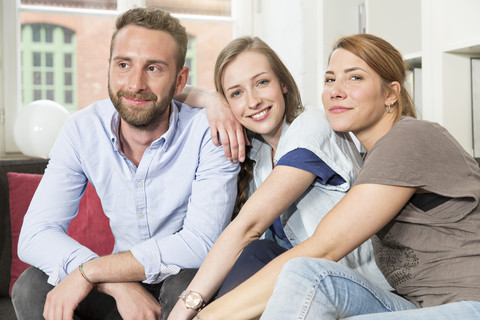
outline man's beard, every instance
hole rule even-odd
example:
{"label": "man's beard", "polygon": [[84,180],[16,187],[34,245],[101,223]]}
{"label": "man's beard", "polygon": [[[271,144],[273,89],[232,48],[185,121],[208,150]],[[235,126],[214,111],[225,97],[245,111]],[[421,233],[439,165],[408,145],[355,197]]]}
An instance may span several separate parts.
{"label": "man's beard", "polygon": [[[150,92],[138,93],[132,93],[120,90],[115,94],[111,89],[109,81],[108,86],[108,90],[110,98],[117,111],[118,111],[121,118],[128,124],[133,127],[144,130],[154,128],[159,125],[162,117],[168,109],[173,98],[176,86],[173,84],[168,94],[162,100],[158,102],[158,98],[155,94]],[[122,101],[122,97],[137,99],[141,99],[150,100],[149,104],[141,106],[127,105]]]}

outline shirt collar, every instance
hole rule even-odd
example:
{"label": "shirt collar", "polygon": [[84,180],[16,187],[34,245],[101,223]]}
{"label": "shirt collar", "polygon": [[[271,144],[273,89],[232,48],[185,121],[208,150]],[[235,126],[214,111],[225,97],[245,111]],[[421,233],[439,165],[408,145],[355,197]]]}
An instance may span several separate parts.
{"label": "shirt collar", "polygon": [[[176,100],[172,100],[170,110],[169,125],[169,129],[159,138],[152,142],[151,147],[163,147],[165,151],[173,140],[175,136],[175,134],[177,127],[179,111]],[[110,127],[110,139],[115,150],[118,152],[121,150],[120,143],[119,131],[120,125],[120,115],[116,109],[112,115]]]}
{"label": "shirt collar", "polygon": [[[258,158],[261,152],[267,152],[267,149],[270,155],[271,153],[271,147],[257,134],[255,134],[252,140],[252,149],[250,150],[249,157],[252,160],[256,162],[258,161]],[[281,145],[283,140],[284,140],[290,124],[287,123],[285,118],[284,118],[282,127],[281,134],[277,147],[277,154],[279,149]],[[279,160],[275,157],[274,162],[275,163]]]}

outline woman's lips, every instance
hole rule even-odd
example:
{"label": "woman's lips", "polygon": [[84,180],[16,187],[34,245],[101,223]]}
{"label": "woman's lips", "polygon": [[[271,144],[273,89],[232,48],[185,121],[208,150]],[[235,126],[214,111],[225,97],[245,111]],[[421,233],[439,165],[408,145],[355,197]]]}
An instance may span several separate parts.
{"label": "woman's lips", "polygon": [[329,111],[334,114],[338,114],[351,110],[351,109],[346,107],[340,106],[334,106],[329,108]]}
{"label": "woman's lips", "polygon": [[257,121],[261,121],[268,117],[269,112],[271,108],[272,107],[268,107],[262,110],[261,111],[249,116],[252,120]]}

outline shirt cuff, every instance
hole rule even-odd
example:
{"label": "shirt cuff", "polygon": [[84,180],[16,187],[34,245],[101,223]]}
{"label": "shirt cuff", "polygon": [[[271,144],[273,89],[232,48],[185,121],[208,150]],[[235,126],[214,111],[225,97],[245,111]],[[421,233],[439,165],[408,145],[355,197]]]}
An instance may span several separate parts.
{"label": "shirt cuff", "polygon": [[47,280],[48,283],[55,286],[61,282],[68,274],[76,269],[80,264],[93,259],[98,258],[98,255],[89,250],[80,254],[70,261],[65,265],[59,265],[55,267]]}
{"label": "shirt cuff", "polygon": [[161,282],[169,276],[179,273],[179,271],[182,269],[176,265],[166,265],[161,262],[161,255],[157,246],[154,241],[147,241],[143,243],[134,247],[130,250],[133,256],[144,266],[146,279],[143,283],[151,284],[155,284]]}

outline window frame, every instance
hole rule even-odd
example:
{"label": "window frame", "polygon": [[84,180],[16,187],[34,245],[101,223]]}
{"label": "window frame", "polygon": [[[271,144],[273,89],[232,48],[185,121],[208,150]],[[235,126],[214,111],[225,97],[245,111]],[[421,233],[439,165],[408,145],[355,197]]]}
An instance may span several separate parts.
{"label": "window frame", "polygon": [[[130,8],[142,6],[143,0],[117,0],[117,10],[100,10],[54,7],[31,5],[21,5],[19,0],[14,1],[2,1],[0,8],[1,23],[0,28],[0,158],[22,157],[14,140],[14,126],[15,120],[22,107],[21,76],[21,39],[20,12],[65,13],[72,14],[106,16],[116,16]],[[232,12],[231,17],[217,17],[180,14],[171,14],[183,21],[204,21],[227,22],[233,24],[233,38],[237,34],[243,34],[252,30],[250,20],[246,15],[243,23],[239,18],[237,12],[252,12],[253,0],[232,0]]]}
{"label": "window frame", "polygon": [[[29,23],[21,26],[21,34],[23,40],[21,44],[22,58],[24,66],[21,71],[23,80],[22,85],[22,105],[24,106],[32,101],[40,99],[48,99],[57,101],[69,111],[76,105],[77,99],[77,93],[74,89],[76,86],[77,77],[76,58],[76,38],[75,34],[72,30],[62,26],[45,23]],[[52,31],[52,42],[47,42],[45,32],[49,27]],[[34,41],[33,36],[34,28],[38,28],[40,32],[40,37],[39,41]],[[66,31],[72,34],[71,41],[68,43],[63,42]],[[52,56],[52,65],[50,66],[42,60],[49,54]],[[52,91],[54,95],[53,99],[44,94],[46,89]],[[35,54],[39,54],[40,58],[40,65],[35,65]],[[70,67],[65,66],[66,55],[70,55]],[[41,82],[36,84],[34,72],[38,72]],[[47,73],[52,74],[52,83],[48,83],[46,80]],[[66,94],[67,90],[71,92],[71,101],[67,101]],[[65,78],[68,72],[70,75],[70,84],[67,84]],[[35,90],[40,90],[40,97],[35,97]],[[31,83],[25,88],[24,83]]]}

